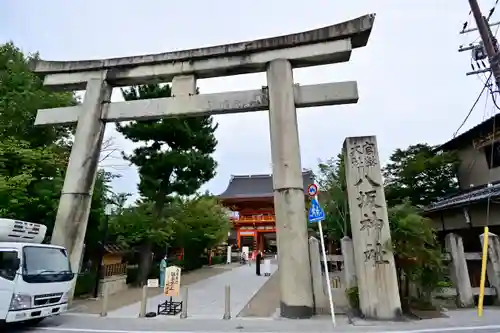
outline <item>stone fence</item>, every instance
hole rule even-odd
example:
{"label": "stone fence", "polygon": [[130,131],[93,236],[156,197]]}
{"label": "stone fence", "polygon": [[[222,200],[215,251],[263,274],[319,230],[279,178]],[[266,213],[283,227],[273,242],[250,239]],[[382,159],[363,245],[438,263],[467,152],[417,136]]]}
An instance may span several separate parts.
{"label": "stone fence", "polygon": [[127,289],[127,282],[126,284],[127,276],[127,263],[121,264],[103,265],[102,270],[103,274],[100,280],[98,293],[102,296],[104,288],[106,288],[108,295],[112,295],[124,290]]}
{"label": "stone fence", "polygon": [[[462,238],[455,234],[451,233],[446,236],[446,246],[447,254],[443,257],[448,263],[453,287],[441,289],[432,294],[436,297],[451,298],[456,297],[457,307],[474,307],[474,297],[479,295],[479,287],[472,287],[467,265],[467,261],[481,261],[483,255],[479,252],[464,252]],[[348,237],[344,237],[341,241],[342,255],[326,255],[336,313],[341,313],[349,306],[345,295],[346,289],[357,286],[357,280],[355,270],[352,240]],[[311,237],[309,241],[309,248],[315,305],[316,313],[329,313],[329,303],[323,263],[318,239]],[[500,271],[500,262],[499,258],[500,248],[500,243],[497,235],[489,233],[488,252],[487,276],[490,287],[485,287],[485,296],[496,296],[496,302],[500,301],[499,289]]]}
{"label": "stone fence", "polygon": [[[442,291],[440,296],[457,296],[457,306],[462,307],[473,307],[475,303],[473,298],[479,294],[479,288],[472,286],[467,261],[481,261],[482,257],[482,253],[466,253],[464,249],[462,237],[453,233],[448,233],[445,238],[445,243],[448,254],[445,259],[449,260],[450,275],[454,288],[446,288]],[[488,249],[487,276],[490,287],[485,288],[485,295],[495,296],[496,303],[500,300],[500,295],[498,291],[500,287],[500,242],[498,236],[489,232]],[[480,240],[482,244],[484,235],[480,235]]]}

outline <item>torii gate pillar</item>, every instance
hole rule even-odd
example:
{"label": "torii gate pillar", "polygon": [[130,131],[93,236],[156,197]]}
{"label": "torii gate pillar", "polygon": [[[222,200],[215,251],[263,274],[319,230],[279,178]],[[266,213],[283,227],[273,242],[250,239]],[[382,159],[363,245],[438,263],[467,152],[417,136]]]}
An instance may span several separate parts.
{"label": "torii gate pillar", "polygon": [[[313,315],[313,300],[308,245],[308,234],[305,214],[304,187],[302,173],[297,118],[294,95],[292,66],[287,59],[278,59],[270,62],[267,69],[267,79],[269,94],[269,116],[273,178],[274,202],[276,220],[279,269],[281,300],[280,308],[281,316],[296,318],[309,317]],[[305,286],[299,289],[295,286]]]}

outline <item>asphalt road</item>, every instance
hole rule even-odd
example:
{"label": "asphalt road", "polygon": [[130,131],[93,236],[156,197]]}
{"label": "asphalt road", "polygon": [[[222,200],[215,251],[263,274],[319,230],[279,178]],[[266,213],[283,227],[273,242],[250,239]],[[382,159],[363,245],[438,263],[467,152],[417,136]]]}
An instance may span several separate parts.
{"label": "asphalt road", "polygon": [[304,320],[241,319],[237,318],[229,320],[194,318],[183,320],[166,317],[160,317],[147,319],[129,318],[100,318],[96,316],[83,316],[67,315],[46,320],[35,328],[19,327],[10,327],[7,332],[24,333],[45,333],[50,332],[59,333],[146,333],[150,332],[163,333],[179,333],[200,332],[215,333],[230,332],[253,333],[292,333],[341,332],[364,333],[389,332],[396,333],[446,333],[451,332],[470,333],[474,332],[483,333],[500,333],[500,309],[487,310],[482,318],[478,318],[474,310],[461,310],[448,313],[449,317],[437,319],[406,322],[381,322],[355,321],[353,326],[346,317],[337,317],[337,327],[333,328],[331,320],[327,317]]}

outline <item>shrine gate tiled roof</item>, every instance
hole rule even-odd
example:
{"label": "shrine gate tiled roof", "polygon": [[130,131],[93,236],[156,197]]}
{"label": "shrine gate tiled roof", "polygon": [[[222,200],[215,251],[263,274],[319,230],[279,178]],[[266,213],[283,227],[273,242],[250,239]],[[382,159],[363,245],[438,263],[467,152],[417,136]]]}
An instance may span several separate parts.
{"label": "shrine gate tiled roof", "polygon": [[[242,198],[260,198],[273,197],[273,186],[272,175],[268,174],[264,174],[262,175],[233,175],[230,180],[228,186],[224,192],[217,196],[221,199]],[[312,171],[304,171],[303,174],[304,194],[305,193],[309,184],[313,183],[313,175]]]}
{"label": "shrine gate tiled roof", "polygon": [[486,200],[490,197],[491,198],[496,198],[500,197],[500,182],[490,185],[492,186],[487,186],[470,190],[470,191],[460,193],[450,197],[441,200],[432,204],[425,208],[425,212],[432,212],[444,210],[451,208],[464,206]]}

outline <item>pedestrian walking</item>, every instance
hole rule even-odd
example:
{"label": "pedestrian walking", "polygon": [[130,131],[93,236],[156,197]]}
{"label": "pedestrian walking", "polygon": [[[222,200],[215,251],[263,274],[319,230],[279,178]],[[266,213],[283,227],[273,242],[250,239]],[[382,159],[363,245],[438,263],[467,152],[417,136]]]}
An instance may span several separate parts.
{"label": "pedestrian walking", "polygon": [[165,254],[164,258],[161,260],[160,265],[160,270],[159,283],[159,287],[162,288],[164,287],[165,283],[165,275],[168,262],[167,255]]}
{"label": "pedestrian walking", "polygon": [[256,258],[256,275],[259,276],[261,275],[261,267],[262,255],[261,251],[258,251]]}

